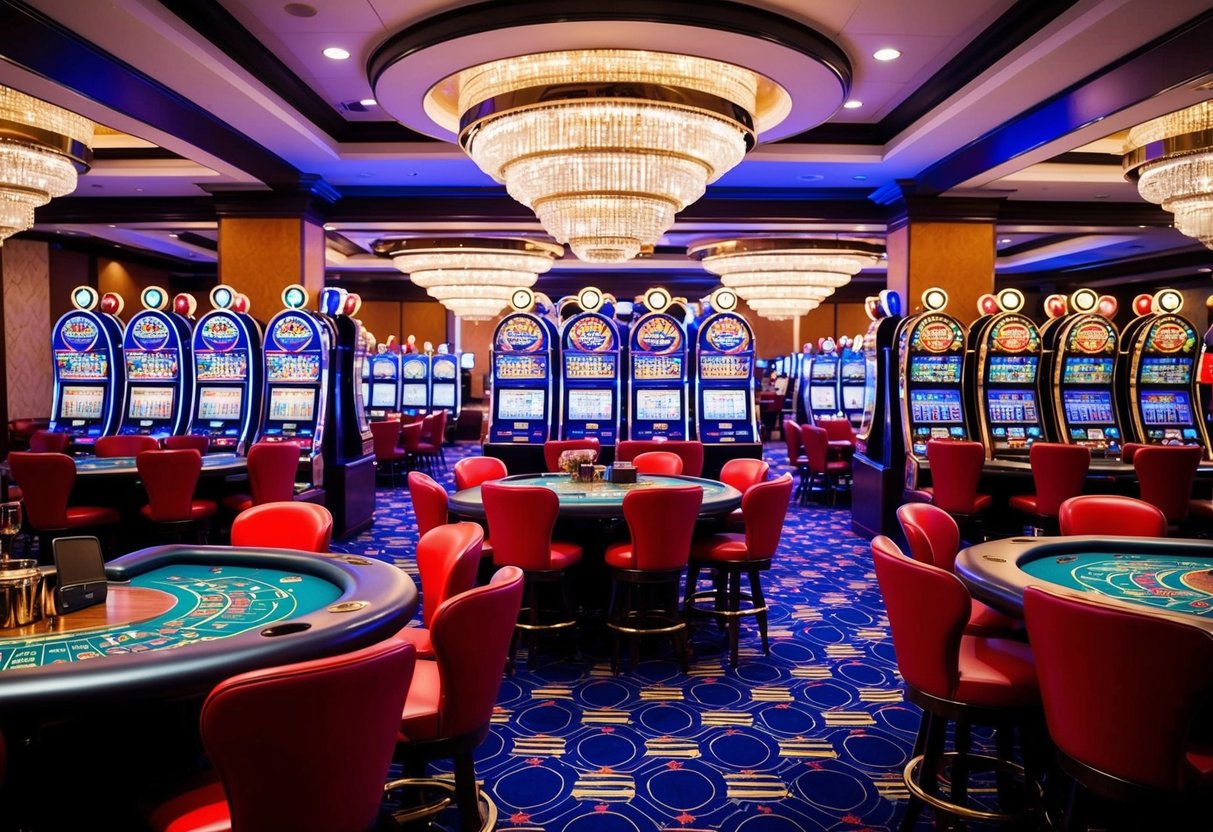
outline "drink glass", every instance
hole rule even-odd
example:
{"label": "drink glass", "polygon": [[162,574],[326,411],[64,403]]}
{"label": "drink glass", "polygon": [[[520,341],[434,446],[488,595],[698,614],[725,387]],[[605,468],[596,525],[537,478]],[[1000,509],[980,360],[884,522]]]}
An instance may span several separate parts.
{"label": "drink glass", "polygon": [[22,522],[21,503],[17,501],[0,503],[0,559],[7,560],[11,557],[13,539],[20,533]]}

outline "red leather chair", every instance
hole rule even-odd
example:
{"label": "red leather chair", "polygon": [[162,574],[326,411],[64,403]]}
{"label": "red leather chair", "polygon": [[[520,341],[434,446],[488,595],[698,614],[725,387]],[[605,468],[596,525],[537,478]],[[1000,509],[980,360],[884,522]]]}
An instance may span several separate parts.
{"label": "red leather chair", "polygon": [[694,477],[702,477],[704,462],[704,448],[703,443],[695,440],[671,440],[662,444],[658,450],[675,453],[682,459],[682,475]]}
{"label": "red leather chair", "polygon": [[416,519],[419,536],[423,536],[433,529],[445,525],[449,522],[448,497],[446,490],[425,473],[418,471],[411,471],[408,476],[407,481]]}
{"label": "red leather chair", "polygon": [[783,422],[783,435],[787,449],[788,463],[797,474],[799,479],[797,490],[797,497],[803,499],[808,487],[808,478],[807,459],[804,454],[800,426],[793,420],[786,418]]}
{"label": "red leather chair", "polygon": [[[954,572],[954,565],[960,544],[960,530],[952,516],[935,506],[923,503],[908,503],[897,508],[897,516],[910,549],[911,556],[920,562],[927,563],[949,572]],[[1004,637],[1018,637],[1022,632],[1022,623],[995,610],[977,599],[972,599],[969,620],[965,630],[965,634]]]}
{"label": "red leather chair", "polygon": [[[764,654],[769,652],[767,625],[767,609],[761,586],[760,572],[769,568],[779,543],[792,489],[792,476],[784,473],[781,477],[752,486],[743,497],[741,506],[745,525],[745,534],[729,533],[712,535],[695,542],[692,547],[684,597],[684,610],[689,621],[695,615],[708,615],[725,620],[727,627],[731,667],[736,668],[739,656],[739,617],[753,615],[757,620]],[[709,592],[697,593],[698,575],[705,569],[713,571],[714,589]],[[749,578],[750,594],[741,593],[741,578],[744,573]],[[700,606],[698,602],[711,598],[713,607]],[[742,601],[749,601],[749,606],[743,608]]]}
{"label": "red leather chair", "polygon": [[136,455],[136,466],[150,501],[139,509],[141,513],[157,532],[180,538],[181,532],[190,527],[197,529],[200,542],[205,542],[207,522],[218,512],[217,502],[194,497],[201,469],[201,456],[196,450],[147,450]]}
{"label": "red leather chair", "polygon": [[1061,535],[1093,535],[1110,536],[1165,537],[1167,533],[1167,519],[1160,509],[1148,503],[1130,497],[1113,495],[1083,495],[1064,500],[1059,510],[1059,526]]}
{"label": "red leather chair", "polygon": [[[1030,647],[1021,641],[965,634],[971,611],[971,599],[965,586],[950,572],[905,556],[891,539],[878,535],[871,543],[875,569],[888,614],[898,667],[905,683],[907,698],[924,712],[912,758],[903,775],[911,795],[901,829],[913,829],[919,814],[928,802],[939,812],[969,820],[975,819],[965,806],[970,732],[972,724],[991,725],[997,729],[999,753],[1004,769],[1010,769],[1009,729],[1031,723],[1039,709],[1040,695]],[[953,786],[950,802],[938,795],[937,773],[943,759],[948,721],[956,722],[955,745],[957,754],[952,767]],[[1005,812],[1001,818],[985,818],[991,820],[1013,821]],[[944,820],[937,817],[939,827],[944,828]]]}
{"label": "red leather chair", "polygon": [[[1075,779],[1065,829],[1086,828],[1081,819],[1083,789],[1102,797],[1137,804],[1147,811],[1132,828],[1201,828],[1207,825],[1207,796],[1213,785],[1213,765],[1207,744],[1194,735],[1193,725],[1213,694],[1213,636],[1206,630],[1136,608],[1102,603],[1033,586],[1025,590],[1024,607],[1030,640],[1036,657],[1045,716],[1063,770]],[[1194,815],[1198,825],[1175,824],[1159,809],[1198,793],[1204,796]]]}
{"label": "red leather chair", "polygon": [[198,451],[200,455],[205,455],[209,448],[209,436],[189,434],[185,435],[169,436],[164,438],[163,443],[163,449],[170,450],[193,449]]}
{"label": "red leather chair", "polygon": [[231,529],[231,545],[238,547],[281,548],[318,553],[328,553],[331,542],[333,519],[328,509],[321,505],[310,503],[290,501],[288,502],[266,503],[249,508],[234,519]]}
{"label": "red leather chair", "polygon": [[406,470],[412,470],[417,467],[420,459],[423,424],[422,419],[411,423],[402,425],[398,445],[405,452],[404,465]]}
{"label": "red leather chair", "polygon": [[[692,536],[702,502],[703,490],[698,484],[677,487],[631,491],[623,498],[623,512],[631,540],[607,547],[604,560],[611,569],[611,590],[607,624],[614,634],[612,671],[618,674],[621,636],[628,636],[633,670],[638,666],[639,635],[667,634],[672,636],[683,671],[687,671],[688,655],[685,621],[678,611],[677,598],[682,571],[688,564]],[[650,588],[653,593],[647,603],[641,596]]]}
{"label": "red leather chair", "polygon": [[656,437],[651,439],[639,440],[624,440],[617,443],[614,459],[617,461],[632,462],[636,456],[649,451],[665,450],[669,441],[664,437]]}
{"label": "red leather chair", "polygon": [[816,419],[815,425],[826,430],[830,454],[836,458],[843,459],[848,459],[854,454],[857,438],[849,419],[843,418]]}
{"label": "red leather chair", "polygon": [[44,453],[65,453],[68,447],[70,438],[68,434],[43,430],[33,432],[29,440],[29,452]]}
{"label": "red leather chair", "polygon": [[472,456],[457,460],[453,470],[456,490],[463,490],[481,485],[485,482],[504,478],[509,474],[504,462],[498,458],[483,456]]}
{"label": "red leather chair", "polygon": [[927,455],[930,465],[932,486],[905,493],[908,502],[928,502],[953,515],[962,528],[976,534],[981,534],[982,514],[992,506],[992,497],[977,490],[985,460],[985,446],[979,442],[931,440],[927,444]]}
{"label": "red leather chair", "polygon": [[[418,662],[398,726],[404,742],[398,749],[398,756],[411,761],[453,757],[455,762],[455,792],[461,830],[471,832],[482,827],[473,755],[474,749],[487,737],[507,655],[513,640],[513,626],[519,615],[524,585],[523,571],[513,566],[500,569],[487,586],[481,586],[448,599],[437,609],[431,621],[431,637],[437,661]],[[485,794],[491,812],[484,825],[491,829],[497,811]],[[391,789],[408,783],[399,781],[387,785]]]}
{"label": "red leather chair", "polygon": [[224,507],[238,513],[256,505],[292,501],[295,496],[295,484],[301,457],[301,448],[296,442],[259,442],[251,446],[247,455],[247,471],[251,495],[240,494],[230,495],[222,500]]}
{"label": "red leather chair", "polygon": [[1169,525],[1175,526],[1182,523],[1187,519],[1195,475],[1203,456],[1203,449],[1198,446],[1151,446],[1139,448],[1133,456],[1133,465],[1138,478],[1140,498],[1160,509],[1166,517]]}
{"label": "red leather chair", "polygon": [[70,456],[54,453],[13,452],[7,458],[13,478],[22,483],[25,523],[39,538],[39,560],[48,565],[51,561],[51,541],[57,537],[78,534],[87,529],[112,527],[120,522],[120,514],[112,508],[97,506],[69,506],[69,498],[76,479],[76,464]]}
{"label": "red leather chair", "polygon": [[99,437],[95,443],[94,452],[98,458],[133,457],[144,451],[160,449],[159,443],[153,436],[142,434],[134,434]]}
{"label": "red leather chair", "polygon": [[1009,507],[1029,516],[1034,525],[1050,529],[1055,527],[1061,504],[1067,499],[1082,494],[1085,488],[1091,457],[1089,448],[1083,446],[1054,443],[1036,442],[1030,447],[1029,456],[1035,490],[1035,494],[1012,496],[1009,500]]}
{"label": "red leather chair", "polygon": [[[754,485],[767,480],[770,465],[765,460],[748,458],[735,458],[725,462],[721,469],[720,476],[720,481],[735,488],[743,495]],[[740,507],[728,515],[727,524],[731,530],[744,530],[744,524],[743,512]]]}
{"label": "red leather chair", "polygon": [[1143,443],[1124,443],[1121,448],[1121,461],[1126,464],[1132,464],[1134,456],[1139,449],[1150,446]]}
{"label": "red leather chair", "polygon": [[831,505],[835,505],[841,479],[851,475],[851,460],[832,457],[830,452],[828,435],[824,428],[806,424],[800,426],[801,438],[807,461],[808,483],[801,497],[808,497],[818,477],[822,477],[823,487]]}
{"label": "red leather chair", "polygon": [[396,744],[401,702],[405,701],[414,678],[415,652],[411,644],[393,637],[365,648],[322,659],[244,673],[220,683],[205,700],[200,719],[202,741],[216,772],[209,781],[162,804],[150,813],[150,827],[157,832],[216,832],[220,830],[296,830],[300,832],[364,832],[375,824],[380,812],[384,783]]}
{"label": "red leather chair", "polygon": [[442,469],[446,467],[444,448],[447,414],[445,410],[439,410],[427,416],[423,420],[422,434],[417,451],[425,461],[431,466],[436,462]]}
{"label": "red leather chair", "polygon": [[[526,607],[516,629],[528,637],[528,663],[533,663],[536,655],[538,633],[576,628],[577,620],[571,599],[568,570],[580,562],[583,552],[579,545],[552,540],[552,533],[559,510],[559,501],[555,492],[540,486],[516,486],[486,481],[480,488],[493,547],[494,566],[517,566],[524,571],[526,588]],[[541,606],[540,587],[553,585],[559,589],[560,607],[556,616],[545,616]],[[510,645],[510,668],[515,664],[516,646]]]}
{"label": "red leather chair", "polygon": [[560,473],[559,460],[560,456],[564,451],[581,450],[593,450],[597,459],[601,449],[599,440],[595,437],[586,439],[566,440],[549,440],[544,443],[544,460],[548,471],[554,473]]}
{"label": "red leather chair", "polygon": [[633,459],[633,464],[638,473],[656,475],[677,476],[683,474],[683,465],[681,457],[674,453],[663,451],[650,451],[638,455]]}
{"label": "red leather chair", "polygon": [[388,474],[392,487],[396,486],[399,469],[407,458],[407,451],[400,447],[401,425],[399,418],[371,421],[370,426],[377,469]]}
{"label": "red leather chair", "polygon": [[430,630],[434,617],[445,601],[473,588],[481,558],[482,530],[476,523],[460,522],[440,526],[431,530],[421,537],[416,549],[416,558],[420,575],[423,607],[423,627],[410,627],[400,631],[400,636],[414,645],[419,658],[431,659],[435,657]]}

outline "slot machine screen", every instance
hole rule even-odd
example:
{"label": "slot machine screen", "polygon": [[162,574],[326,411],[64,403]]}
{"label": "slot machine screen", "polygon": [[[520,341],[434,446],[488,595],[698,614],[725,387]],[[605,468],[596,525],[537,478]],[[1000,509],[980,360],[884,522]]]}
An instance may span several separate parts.
{"label": "slot machine screen", "polygon": [[844,409],[848,411],[859,411],[863,409],[865,404],[865,387],[847,386],[843,386],[842,391]]}
{"label": "slot machine screen", "polygon": [[986,390],[989,417],[992,424],[1025,423],[1034,423],[1038,421],[1037,403],[1035,391],[1026,389],[1022,390]]}
{"label": "slot machine screen", "polygon": [[633,378],[641,380],[681,380],[683,373],[682,355],[648,355],[634,354],[633,359]]}
{"label": "slot machine screen", "polygon": [[522,355],[502,354],[495,356],[495,374],[498,379],[539,379],[546,378],[548,373],[547,355]]}
{"label": "slot machine screen", "polygon": [[961,355],[935,355],[915,354],[910,357],[909,379],[914,382],[957,384],[961,382],[962,360]]}
{"label": "slot machine screen", "polygon": [[62,387],[60,393],[60,418],[69,420],[74,419],[101,419],[104,400],[104,387],[66,385]]}
{"label": "slot machine screen", "polygon": [[865,381],[865,376],[866,370],[865,361],[850,361],[842,364],[842,378],[844,382],[857,382],[861,383]]}
{"label": "slot machine screen", "polygon": [[499,419],[536,420],[543,420],[545,399],[544,391],[538,390],[507,390],[496,390],[497,400],[497,411]]}
{"label": "slot machine screen", "polygon": [[613,401],[612,390],[569,390],[566,417],[572,420],[601,420],[606,421],[613,419]]}
{"label": "slot machine screen", "polygon": [[475,353],[465,352],[460,355],[460,368],[470,370],[475,368],[475,360],[476,356]]}
{"label": "slot machine screen", "polygon": [[173,415],[174,389],[170,387],[131,387],[129,391],[128,417],[135,420],[171,419]]}
{"label": "slot machine screen", "polygon": [[1090,356],[1070,355],[1065,360],[1062,380],[1063,384],[1085,384],[1111,386],[1114,360],[1111,356]]}
{"label": "slot machine screen", "polygon": [[988,382],[998,384],[1034,384],[1036,379],[1039,356],[1035,355],[990,355],[988,366]]}
{"label": "slot machine screen", "polygon": [[911,390],[910,395],[911,415],[914,422],[922,424],[955,425],[963,424],[963,407],[961,401],[961,394],[959,390]]}
{"label": "slot machine screen", "polygon": [[1192,416],[1189,395],[1186,391],[1148,391],[1140,393],[1142,420],[1145,425],[1161,425],[1192,424]]}
{"label": "slot machine screen", "polygon": [[395,384],[371,384],[371,406],[390,408],[396,406],[396,388]]}
{"label": "slot machine screen", "polygon": [[705,390],[702,397],[703,405],[703,419],[718,421],[743,421],[749,418],[748,410],[748,398],[745,391],[735,390]]}
{"label": "slot machine screen", "polygon": [[811,409],[815,411],[822,410],[835,411],[837,406],[836,395],[836,389],[832,386],[810,385],[810,403]]}
{"label": "slot machine screen", "polygon": [[406,384],[402,386],[401,395],[401,405],[412,407],[425,407],[427,404],[427,386],[418,384]]}
{"label": "slot machine screen", "polygon": [[814,360],[811,367],[811,378],[814,380],[831,380],[837,378],[838,366],[838,361],[831,359]]}
{"label": "slot machine screen", "polygon": [[680,392],[676,390],[648,390],[640,389],[635,392],[636,408],[635,418],[640,420],[659,421],[679,421],[682,417],[682,398]]}
{"label": "slot machine screen", "polygon": [[315,391],[311,389],[299,389],[279,387],[273,387],[270,391],[269,401],[267,407],[267,420],[283,422],[309,422],[313,420],[315,415]]}
{"label": "slot machine screen", "polygon": [[1063,390],[1063,405],[1067,422],[1077,425],[1088,424],[1110,424],[1114,422],[1112,396],[1111,391],[1089,391]]}
{"label": "slot machine screen", "polygon": [[1192,364],[1192,360],[1177,356],[1146,356],[1141,359],[1140,370],[1140,383],[1144,385],[1165,384],[1186,385],[1190,384]]}
{"label": "slot machine screen", "polygon": [[455,386],[452,384],[435,384],[432,388],[432,406],[436,407],[453,408],[455,404]]}
{"label": "slot machine screen", "polygon": [[239,387],[200,387],[197,411],[197,419],[201,421],[238,420],[241,416],[241,407],[243,400],[243,389]]}

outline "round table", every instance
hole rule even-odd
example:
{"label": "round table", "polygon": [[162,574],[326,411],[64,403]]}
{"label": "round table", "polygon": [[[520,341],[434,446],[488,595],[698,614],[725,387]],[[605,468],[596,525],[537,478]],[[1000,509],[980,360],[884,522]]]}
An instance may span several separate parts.
{"label": "round table", "polygon": [[[134,478],[138,476],[135,457],[130,456],[100,458],[94,457],[76,458],[77,479],[91,483],[110,478]],[[247,469],[246,458],[233,453],[203,454],[200,476],[204,478],[211,477],[221,477],[245,473]]]}
{"label": "round table", "polygon": [[1089,594],[1115,604],[1127,604],[1213,630],[1213,544],[1206,540],[1081,536],[1049,538],[1021,537],[988,542],[967,548],[957,556],[955,571],[974,597],[1006,613],[1022,617],[1022,597],[1027,586],[1058,587]]}
{"label": "round table", "polygon": [[[617,518],[623,515],[622,505],[624,496],[632,490],[690,485],[700,485],[704,491],[700,514],[705,515],[725,514],[740,506],[742,494],[736,489],[719,481],[694,477],[639,474],[635,484],[620,484],[603,481],[584,483],[571,481],[569,474],[524,474],[507,477],[496,482],[506,485],[542,486],[555,492],[559,499],[559,517],[564,518]],[[484,520],[485,513],[479,486],[457,492],[449,498],[449,511],[457,516]]]}

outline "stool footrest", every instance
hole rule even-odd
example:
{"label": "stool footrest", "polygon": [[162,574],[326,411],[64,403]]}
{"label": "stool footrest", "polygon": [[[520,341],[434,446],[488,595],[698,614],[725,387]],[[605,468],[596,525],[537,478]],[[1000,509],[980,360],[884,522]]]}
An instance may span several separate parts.
{"label": "stool footrest", "polygon": [[[910,794],[936,810],[964,820],[980,821],[1003,825],[1021,824],[1026,816],[1022,813],[994,812],[969,807],[946,800],[935,793],[927,792],[919,782],[921,764],[925,759],[924,755],[917,755],[908,762],[903,773],[903,779]],[[1021,777],[1025,774],[1023,766],[1011,761],[980,754],[963,754],[952,750],[939,756],[942,761],[963,759],[971,763],[978,762],[984,764],[973,768]]]}

